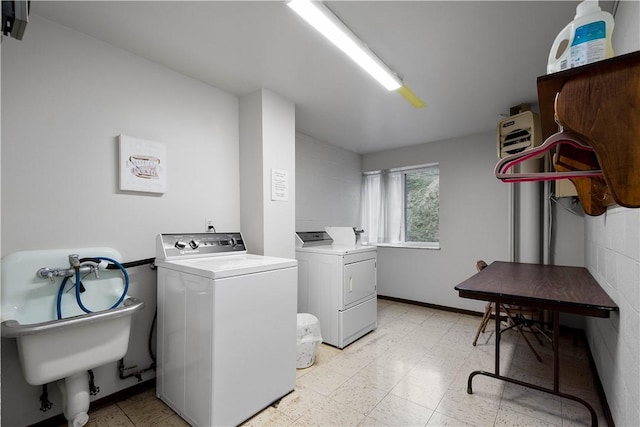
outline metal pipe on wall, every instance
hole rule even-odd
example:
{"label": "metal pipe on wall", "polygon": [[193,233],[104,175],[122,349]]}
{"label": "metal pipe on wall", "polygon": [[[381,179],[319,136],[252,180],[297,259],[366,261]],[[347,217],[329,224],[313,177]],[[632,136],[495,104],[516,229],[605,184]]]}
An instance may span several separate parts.
{"label": "metal pipe on wall", "polygon": [[[512,186],[512,253],[513,261],[517,262],[538,263],[542,262],[543,255],[542,238],[542,199],[541,195],[542,187],[540,182],[513,183]],[[539,170],[540,166],[538,162],[529,162],[518,165],[518,172],[524,173]]]}
{"label": "metal pipe on wall", "polygon": [[542,225],[542,262],[545,264],[552,264],[553,262],[551,251],[551,237],[552,230],[550,198],[551,192],[551,185],[550,181],[544,181],[543,186],[543,199],[542,208],[543,212]]}

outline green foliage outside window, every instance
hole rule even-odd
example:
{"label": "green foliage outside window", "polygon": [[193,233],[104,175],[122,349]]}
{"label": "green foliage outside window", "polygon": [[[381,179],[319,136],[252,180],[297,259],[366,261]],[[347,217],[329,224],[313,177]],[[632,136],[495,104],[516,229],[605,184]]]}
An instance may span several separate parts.
{"label": "green foliage outside window", "polygon": [[431,168],[405,172],[405,242],[439,242],[439,167],[430,167]]}

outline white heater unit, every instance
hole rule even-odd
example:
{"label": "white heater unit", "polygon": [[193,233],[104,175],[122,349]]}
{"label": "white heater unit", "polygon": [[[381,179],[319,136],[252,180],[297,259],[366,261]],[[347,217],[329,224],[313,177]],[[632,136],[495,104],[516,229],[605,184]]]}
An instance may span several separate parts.
{"label": "white heater unit", "polygon": [[525,111],[518,114],[511,116],[500,121],[497,126],[497,153],[499,158],[503,158],[508,155],[518,153],[528,148],[540,145],[542,141],[539,115],[530,111]]}
{"label": "white heater unit", "polygon": [[10,0],[8,1],[2,0],[2,35],[11,37],[20,40],[22,40],[24,32],[27,26],[30,9],[30,0]]}

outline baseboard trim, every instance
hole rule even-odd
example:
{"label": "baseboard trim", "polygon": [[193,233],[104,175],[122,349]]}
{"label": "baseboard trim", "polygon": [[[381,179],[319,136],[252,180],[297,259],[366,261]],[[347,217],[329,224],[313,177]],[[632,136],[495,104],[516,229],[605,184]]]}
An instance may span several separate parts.
{"label": "baseboard trim", "polygon": [[445,306],[423,302],[393,297],[390,296],[378,295],[378,299],[380,299],[403,303],[441,310],[451,312],[470,315],[481,317],[483,316],[483,313],[470,310],[463,309],[452,307]]}

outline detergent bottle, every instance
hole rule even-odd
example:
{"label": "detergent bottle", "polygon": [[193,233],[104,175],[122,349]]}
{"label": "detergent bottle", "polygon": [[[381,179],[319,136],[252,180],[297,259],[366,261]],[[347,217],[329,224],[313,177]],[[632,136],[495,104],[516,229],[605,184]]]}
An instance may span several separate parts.
{"label": "detergent bottle", "polygon": [[591,63],[614,56],[611,40],[614,24],[613,16],[609,13],[601,10],[597,0],[584,0],[577,6],[575,18],[558,34],[551,48],[548,61],[547,72],[551,73]]}

